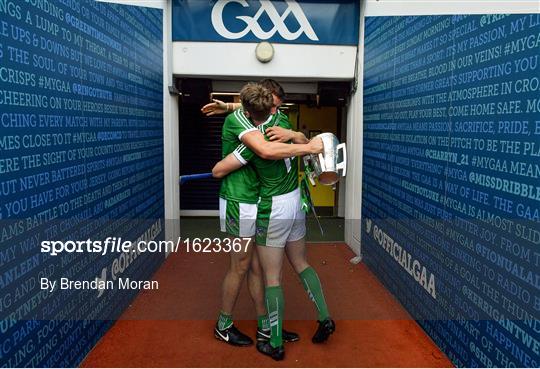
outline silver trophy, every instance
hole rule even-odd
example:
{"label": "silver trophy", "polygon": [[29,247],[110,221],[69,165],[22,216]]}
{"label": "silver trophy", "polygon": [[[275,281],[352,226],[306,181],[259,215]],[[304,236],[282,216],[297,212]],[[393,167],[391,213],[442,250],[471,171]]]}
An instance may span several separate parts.
{"label": "silver trophy", "polygon": [[332,133],[323,133],[316,136],[322,140],[324,149],[323,153],[307,155],[303,158],[306,169],[306,173],[312,185],[315,185],[314,177],[318,177],[319,184],[331,186],[337,183],[340,178],[340,170],[342,178],[346,176],[346,164],[347,160],[346,147],[346,143],[340,143],[336,136]]}
{"label": "silver trophy", "polygon": [[310,195],[309,187],[307,183],[306,178],[310,181],[312,186],[316,186],[315,177],[323,185],[334,186],[339,180],[340,176],[339,172],[341,169],[341,176],[346,176],[346,166],[347,156],[345,143],[340,143],[336,136],[331,133],[323,133],[316,136],[322,139],[323,145],[323,153],[307,155],[303,157],[305,168],[305,176],[302,180],[301,187],[303,193],[302,197],[306,202],[306,208],[311,208],[321,232],[324,236],[324,231],[318,217]]}

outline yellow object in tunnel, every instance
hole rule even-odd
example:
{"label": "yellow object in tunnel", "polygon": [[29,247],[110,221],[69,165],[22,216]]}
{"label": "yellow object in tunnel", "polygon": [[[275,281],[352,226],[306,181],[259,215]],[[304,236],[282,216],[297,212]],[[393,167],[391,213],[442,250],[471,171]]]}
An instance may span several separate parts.
{"label": "yellow object in tunnel", "polygon": [[[305,104],[299,104],[297,109],[286,110],[286,113],[294,130],[302,131],[308,138],[315,133],[329,132],[337,134],[337,107],[310,107]],[[335,203],[335,192],[331,186],[327,186],[317,183],[317,187],[310,186],[311,195],[314,206],[319,207],[334,207]],[[304,173],[302,170],[301,160],[299,160],[299,178],[303,177]]]}
{"label": "yellow object in tunnel", "polygon": [[[314,207],[334,207],[334,203],[335,193],[332,186],[328,186],[322,185],[316,182],[318,184],[314,187],[310,185],[310,192]],[[300,178],[302,178],[304,174],[303,172],[300,172]]]}
{"label": "yellow object in tunnel", "polygon": [[[298,122],[298,128],[304,132],[309,139],[310,137],[310,131],[312,133],[319,132],[317,133],[329,132],[337,134],[337,107],[310,107],[304,104],[299,105]],[[315,187],[310,186],[311,195],[314,206],[319,207],[334,207],[335,201],[335,192],[332,188],[332,186],[326,186],[318,183]]]}

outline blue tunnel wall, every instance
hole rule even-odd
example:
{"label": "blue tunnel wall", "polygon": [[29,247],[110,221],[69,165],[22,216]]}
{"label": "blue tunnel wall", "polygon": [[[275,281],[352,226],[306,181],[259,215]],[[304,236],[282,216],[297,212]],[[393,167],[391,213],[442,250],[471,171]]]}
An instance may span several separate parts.
{"label": "blue tunnel wall", "polygon": [[540,45],[540,15],[536,14],[508,15],[367,17],[365,29],[364,82],[364,130],[362,216],[362,242],[366,263],[457,366],[476,367],[537,367],[539,354],[540,267],[540,70],[538,66]]}
{"label": "blue tunnel wall", "polygon": [[121,277],[145,280],[150,276],[163,260],[163,254],[109,253],[104,256],[85,253],[64,253],[54,256],[39,251],[42,240],[103,240],[107,237],[121,237],[126,240],[163,238],[163,196],[163,22],[161,10],[101,3],[91,0],[49,1],[9,1],[0,1],[0,288],[0,367],[76,367],[133,297],[137,290],[94,290],[50,291],[40,289],[41,278],[57,279],[64,277],[80,280],[116,280]]}

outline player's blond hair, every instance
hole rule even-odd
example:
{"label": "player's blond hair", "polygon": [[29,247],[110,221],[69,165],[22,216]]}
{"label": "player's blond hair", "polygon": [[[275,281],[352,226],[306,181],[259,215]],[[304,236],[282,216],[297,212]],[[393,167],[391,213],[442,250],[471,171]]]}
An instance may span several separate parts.
{"label": "player's blond hair", "polygon": [[240,97],[243,108],[248,112],[250,116],[254,121],[261,122],[265,121],[271,113],[271,109],[273,106],[273,97],[271,92],[258,83],[253,83],[249,82],[240,90]]}

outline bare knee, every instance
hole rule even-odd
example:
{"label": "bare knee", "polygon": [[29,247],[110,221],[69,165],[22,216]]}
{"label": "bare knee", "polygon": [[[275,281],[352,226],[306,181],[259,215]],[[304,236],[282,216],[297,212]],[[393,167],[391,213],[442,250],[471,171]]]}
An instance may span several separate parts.
{"label": "bare knee", "polygon": [[253,258],[252,258],[249,272],[252,276],[257,277],[262,277],[262,269],[260,263],[256,257],[255,258],[255,254]]}
{"label": "bare knee", "polygon": [[288,242],[285,250],[289,261],[296,273],[300,273],[310,266],[307,260],[306,250],[305,245],[305,239],[300,239],[302,240]]}
{"label": "bare knee", "polygon": [[305,259],[303,260],[297,260],[293,262],[291,261],[293,268],[297,274],[299,274],[309,267],[310,267],[310,264]]}
{"label": "bare knee", "polygon": [[231,271],[239,276],[243,277],[250,269],[251,261],[251,255],[246,253],[246,254],[231,259],[231,263],[230,270]]}
{"label": "bare knee", "polygon": [[278,286],[281,285],[281,279],[284,250],[283,248],[262,246],[258,246],[257,251],[263,272],[264,272],[265,286],[268,287]]}
{"label": "bare knee", "polygon": [[289,257],[289,261],[295,272],[299,274],[300,273],[310,266],[305,255],[306,254],[298,254],[294,255],[288,255]]}
{"label": "bare knee", "polygon": [[250,277],[259,279],[260,277],[261,281],[263,276],[262,270],[260,265],[251,263],[248,273],[249,273]]}

